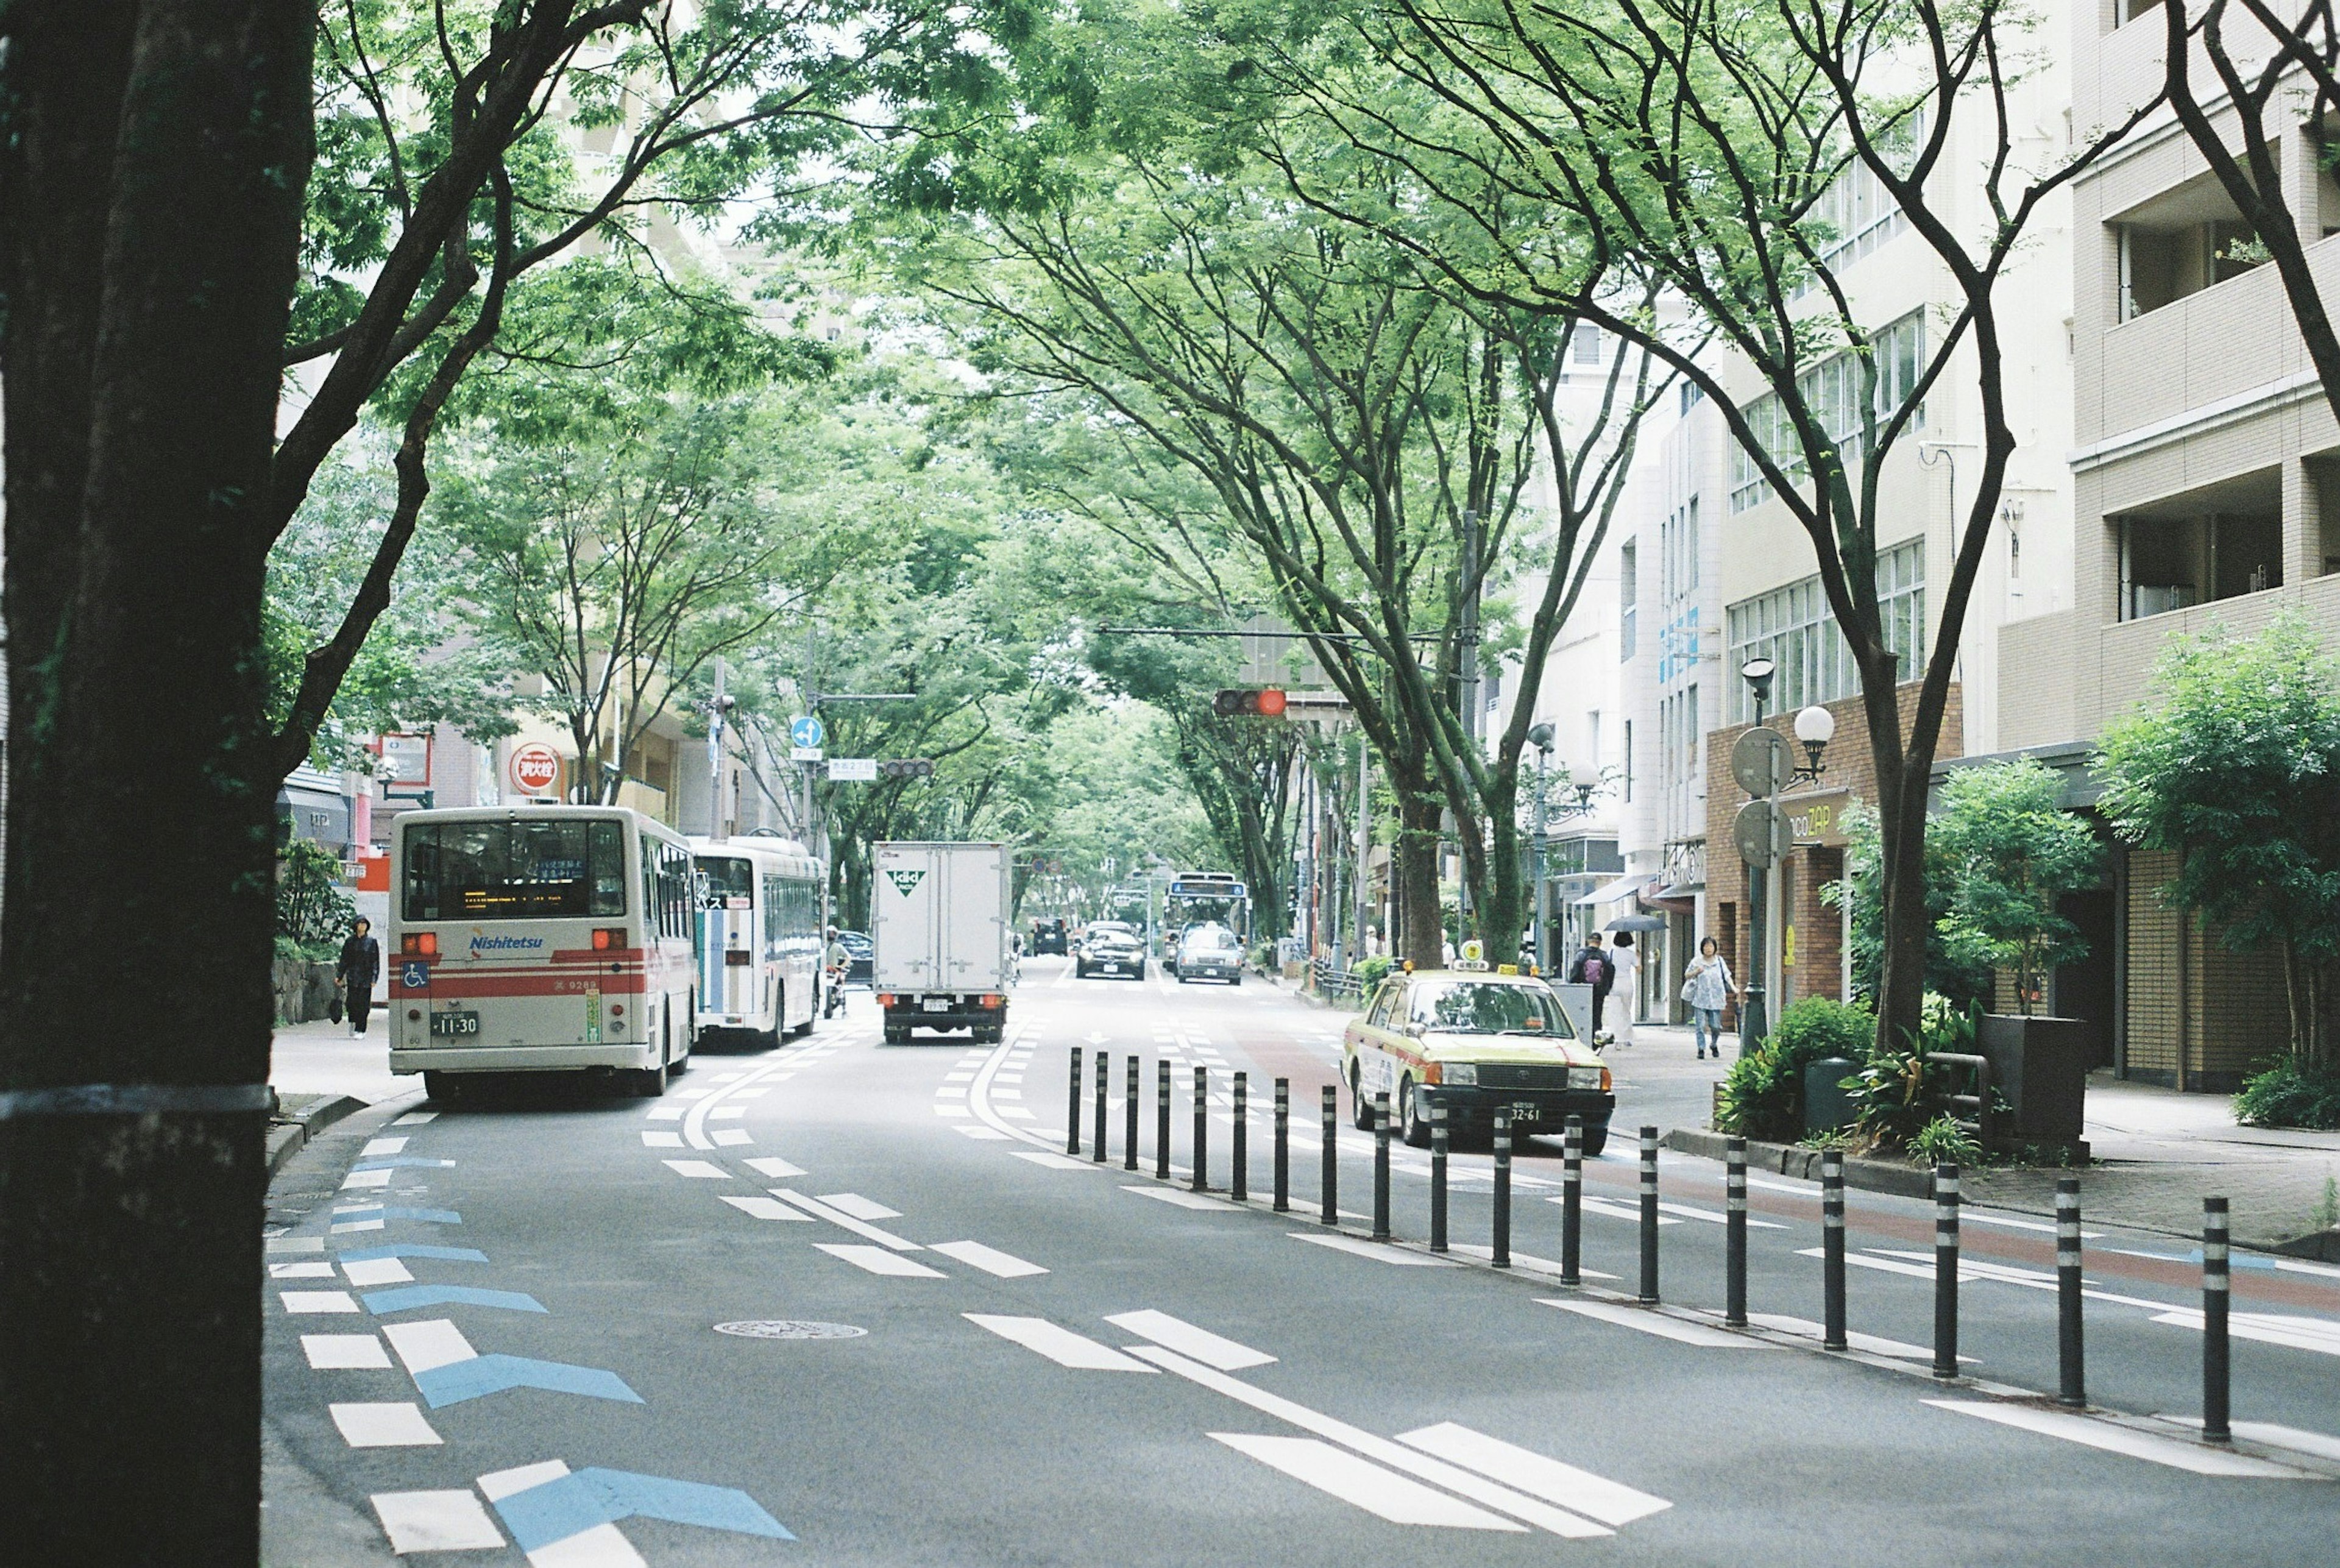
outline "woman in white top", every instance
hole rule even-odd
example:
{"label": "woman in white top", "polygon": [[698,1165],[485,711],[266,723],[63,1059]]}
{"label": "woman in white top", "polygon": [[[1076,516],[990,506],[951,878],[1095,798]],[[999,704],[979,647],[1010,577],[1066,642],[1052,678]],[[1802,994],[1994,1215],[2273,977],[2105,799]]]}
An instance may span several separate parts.
{"label": "woman in white top", "polygon": [[1732,975],[1712,936],[1701,940],[1700,955],[1686,968],[1682,997],[1692,1014],[1699,1059],[1703,1059],[1710,1047],[1717,1060],[1720,1058],[1720,1034],[1721,1011],[1735,989]]}
{"label": "woman in white top", "polygon": [[1631,931],[1617,932],[1609,957],[1612,972],[1611,993],[1618,1004],[1610,1011],[1609,1027],[1615,1046],[1632,1047],[1634,1017],[1638,1010],[1637,981],[1639,957]]}

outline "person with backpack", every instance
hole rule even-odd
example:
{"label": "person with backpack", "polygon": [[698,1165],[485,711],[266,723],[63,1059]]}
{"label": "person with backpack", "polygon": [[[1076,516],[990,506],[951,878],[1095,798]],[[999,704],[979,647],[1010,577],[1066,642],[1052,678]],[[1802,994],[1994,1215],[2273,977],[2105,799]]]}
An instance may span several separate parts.
{"label": "person with backpack", "polygon": [[1596,931],[1588,935],[1585,946],[1573,959],[1567,976],[1568,982],[1591,987],[1591,1031],[1596,1036],[1601,1032],[1604,1004],[1614,979],[1614,970],[1600,933]]}

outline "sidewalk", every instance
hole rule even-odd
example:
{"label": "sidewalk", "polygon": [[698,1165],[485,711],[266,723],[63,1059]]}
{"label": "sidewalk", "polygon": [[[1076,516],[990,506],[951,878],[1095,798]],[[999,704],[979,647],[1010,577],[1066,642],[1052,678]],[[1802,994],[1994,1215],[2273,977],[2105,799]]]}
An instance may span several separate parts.
{"label": "sidewalk", "polygon": [[387,1018],[377,1010],[365,1037],[352,1037],[347,1026],[322,1021],[276,1027],[269,1082],[283,1097],[345,1095],[370,1105],[421,1089],[419,1076],[392,1076],[388,1066],[389,1037]]}

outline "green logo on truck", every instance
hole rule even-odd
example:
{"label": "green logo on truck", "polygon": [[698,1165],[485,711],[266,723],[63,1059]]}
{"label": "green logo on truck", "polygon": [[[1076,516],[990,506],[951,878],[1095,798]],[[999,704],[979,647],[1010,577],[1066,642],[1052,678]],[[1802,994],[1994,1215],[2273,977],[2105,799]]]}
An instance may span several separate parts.
{"label": "green logo on truck", "polygon": [[890,870],[886,874],[900,895],[908,898],[925,876],[925,869]]}

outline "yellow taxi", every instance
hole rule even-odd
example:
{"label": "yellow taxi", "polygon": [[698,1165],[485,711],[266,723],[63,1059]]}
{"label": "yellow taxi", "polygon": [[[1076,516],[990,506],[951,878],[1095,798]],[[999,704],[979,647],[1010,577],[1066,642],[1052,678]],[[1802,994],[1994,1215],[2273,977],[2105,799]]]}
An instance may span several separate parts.
{"label": "yellow taxi", "polygon": [[1344,1033],[1344,1065],[1357,1126],[1371,1129],[1374,1097],[1388,1094],[1393,1123],[1413,1147],[1429,1146],[1431,1095],[1447,1107],[1449,1126],[1457,1134],[1489,1131],[1495,1108],[1510,1108],[1513,1136],[1562,1134],[1567,1116],[1582,1117],[1584,1155],[1597,1156],[1604,1146],[1615,1103],[1611,1074],[1592,1047],[1580,1040],[1553,991],[1543,979],[1464,960],[1449,968],[1389,975]]}

